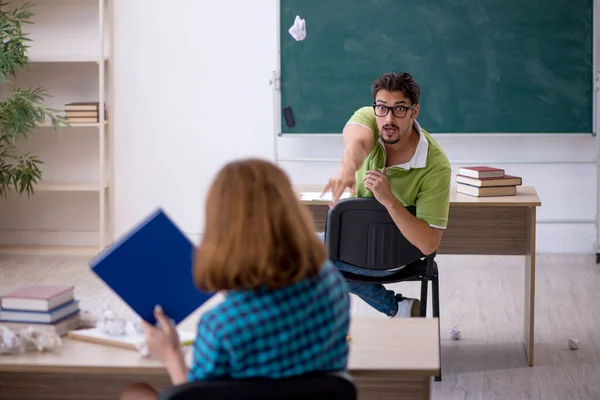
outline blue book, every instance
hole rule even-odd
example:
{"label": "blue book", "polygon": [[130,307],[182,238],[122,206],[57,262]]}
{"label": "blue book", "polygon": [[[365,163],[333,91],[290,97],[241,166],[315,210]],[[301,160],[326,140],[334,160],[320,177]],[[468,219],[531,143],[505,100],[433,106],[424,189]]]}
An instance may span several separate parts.
{"label": "blue book", "polygon": [[103,281],[144,320],[151,324],[155,325],[154,308],[156,304],[161,305],[166,314],[178,324],[213,296],[213,293],[205,293],[196,288],[193,281],[192,270],[195,246],[166,214],[162,209],[158,209],[129,232],[90,261],[91,270]]}

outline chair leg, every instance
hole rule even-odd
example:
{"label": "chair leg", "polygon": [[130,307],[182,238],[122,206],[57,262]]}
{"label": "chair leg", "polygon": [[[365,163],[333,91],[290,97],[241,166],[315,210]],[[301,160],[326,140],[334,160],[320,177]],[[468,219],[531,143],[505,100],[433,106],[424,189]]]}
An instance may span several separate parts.
{"label": "chair leg", "polygon": [[432,305],[433,317],[435,317],[439,318],[440,314],[439,293],[439,285],[438,278],[437,274],[435,274],[432,279]]}
{"label": "chair leg", "polygon": [[[432,278],[432,300],[433,316],[439,318],[440,314],[439,293],[439,285],[438,274],[434,272],[434,276]],[[442,381],[441,360],[441,353],[440,355],[440,371],[439,375],[435,377],[435,381]],[[440,338],[440,354],[441,352],[441,336]]]}
{"label": "chair leg", "polygon": [[420,307],[420,317],[426,317],[427,306],[428,292],[428,282],[426,279],[422,279],[424,280],[421,280],[421,286]]}

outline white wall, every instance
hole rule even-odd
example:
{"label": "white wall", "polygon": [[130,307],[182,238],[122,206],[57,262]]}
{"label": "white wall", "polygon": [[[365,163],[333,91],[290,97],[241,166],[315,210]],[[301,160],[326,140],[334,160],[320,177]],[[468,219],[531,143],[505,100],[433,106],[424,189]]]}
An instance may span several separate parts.
{"label": "white wall", "polygon": [[[269,81],[273,70],[277,68],[277,0],[208,2],[191,0],[178,0],[176,8],[164,2],[142,0],[114,0],[113,91],[112,117],[114,141],[114,223],[116,236],[123,234],[155,207],[163,206],[190,236],[196,239],[202,231],[204,195],[215,172],[226,161],[236,157],[257,156],[274,159],[273,94]],[[524,176],[524,183],[536,186],[543,203],[538,215],[538,250],[544,252],[594,252],[596,189],[596,140],[590,137],[537,137],[532,135],[525,137],[438,137],[453,163],[454,172],[461,165],[484,162],[504,167],[508,173]],[[22,200],[5,203],[0,210],[4,231],[0,231],[0,242],[8,234],[6,230],[19,231],[17,239],[84,244],[92,234],[81,227],[86,215],[80,208],[83,201],[94,204],[94,197],[73,200],[72,212],[62,222],[36,211],[25,211],[31,218],[18,213],[14,209],[34,210],[66,201],[60,194],[39,194],[34,206]],[[341,137],[285,137],[277,140],[278,158],[340,158],[342,151]],[[337,163],[281,161],[296,183],[323,183],[337,167]],[[72,134],[64,140],[72,141],[71,148],[86,149],[86,139]],[[49,149],[41,140],[40,148]]]}
{"label": "white wall", "polygon": [[116,1],[114,9],[114,76],[115,216],[115,235],[120,235],[156,206],[162,206],[185,231],[195,236],[201,232],[204,219],[203,212],[205,192],[215,172],[228,160],[239,157],[256,156],[273,159],[272,122],[273,118],[272,95],[269,79],[276,61],[275,26],[276,12],[274,0],[255,2],[232,0],[209,2],[193,0],[179,0],[176,7],[163,2],[140,0]]}
{"label": "white wall", "polygon": [[[158,204],[166,206],[189,233],[200,233],[203,220],[201,215],[202,197],[215,169],[230,158],[251,153],[272,158],[273,117],[271,88],[268,84],[270,73],[277,68],[277,0],[262,0],[258,3],[227,0],[220,3],[187,1],[175,9],[161,8],[139,1],[117,1],[115,41],[116,179],[116,232],[121,233],[133,224],[151,207]],[[545,252],[594,252],[594,226],[596,195],[595,139],[590,137],[502,137],[493,138],[475,137],[438,137],[454,165],[454,172],[462,164],[485,162],[503,166],[510,173],[523,176],[525,183],[536,187],[543,201],[539,214],[538,249]],[[342,138],[322,137],[283,137],[278,140],[278,158],[337,158],[342,154]],[[296,183],[323,183],[337,167],[336,163],[281,161]],[[229,105],[244,104],[238,112],[223,112],[219,102]],[[163,168],[169,165],[177,166],[175,181],[169,185],[170,175]],[[164,119],[162,113],[176,113],[179,118]],[[571,199],[574,194],[580,202],[576,207]],[[515,164],[500,164],[508,160]]]}

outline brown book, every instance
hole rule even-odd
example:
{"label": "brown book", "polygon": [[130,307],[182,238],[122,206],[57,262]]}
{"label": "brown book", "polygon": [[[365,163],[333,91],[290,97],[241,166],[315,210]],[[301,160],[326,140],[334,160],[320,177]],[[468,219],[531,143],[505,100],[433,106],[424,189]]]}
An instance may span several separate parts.
{"label": "brown book", "polygon": [[[99,122],[99,111],[82,111],[76,110],[78,111],[65,111],[65,115],[67,122],[78,123],[95,123]],[[108,118],[106,109],[104,115],[105,120],[109,119]]]}
{"label": "brown book", "polygon": [[73,102],[65,104],[65,110],[68,111],[98,111],[99,109],[99,102]]}
{"label": "brown book", "polygon": [[465,167],[459,168],[458,174],[464,176],[475,178],[482,178],[501,177],[505,175],[505,170],[493,167],[485,166],[471,166],[469,167]]}
{"label": "brown book", "polygon": [[460,193],[472,196],[479,197],[506,196],[511,196],[516,195],[516,186],[507,186],[485,187],[479,187],[458,183],[457,186],[457,193]]}
{"label": "brown book", "polygon": [[515,176],[505,175],[501,177],[483,178],[474,178],[466,176],[460,175],[456,175],[456,182],[478,187],[485,187],[508,186],[518,186],[522,185],[522,178]]}
{"label": "brown book", "polygon": [[96,117],[96,119],[99,115],[99,111],[67,111],[65,112],[65,116],[66,118],[77,117]]}
{"label": "brown book", "polygon": [[98,117],[70,117],[72,118],[67,118],[67,122],[70,123],[74,124],[81,123],[98,123],[99,121]]}

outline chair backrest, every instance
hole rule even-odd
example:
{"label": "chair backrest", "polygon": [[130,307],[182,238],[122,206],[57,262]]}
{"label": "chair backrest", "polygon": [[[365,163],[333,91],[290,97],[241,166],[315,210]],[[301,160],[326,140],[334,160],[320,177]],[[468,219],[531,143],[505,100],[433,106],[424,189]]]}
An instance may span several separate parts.
{"label": "chair backrest", "polygon": [[159,394],[158,400],[274,400],[356,400],[357,394],[355,386],[349,375],[345,373],[316,373],[298,377],[282,379],[242,379],[212,380],[191,382],[168,388]]}
{"label": "chair backrest", "polygon": [[[341,261],[358,267],[382,270],[391,269],[411,263],[426,256],[420,250],[406,239],[394,222],[386,208],[376,198],[349,198],[338,201],[334,208],[329,211],[325,231],[325,242],[331,261]],[[415,216],[416,211],[415,207],[406,208]]]}

